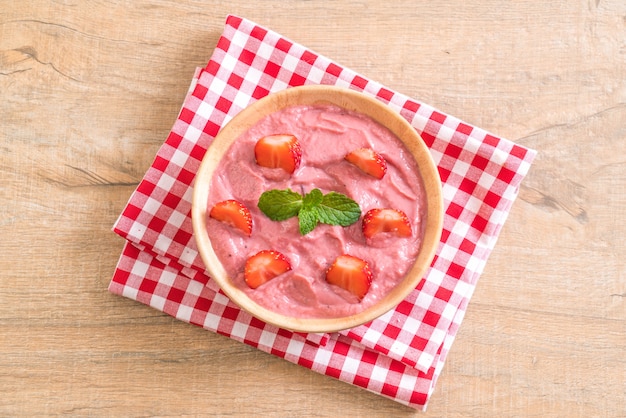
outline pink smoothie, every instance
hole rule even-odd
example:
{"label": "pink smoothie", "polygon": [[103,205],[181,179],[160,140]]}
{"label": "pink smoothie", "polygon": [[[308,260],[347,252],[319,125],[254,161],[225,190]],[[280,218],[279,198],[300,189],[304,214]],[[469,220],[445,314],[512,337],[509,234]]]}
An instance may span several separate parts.
{"label": "pink smoothie", "polygon": [[[414,159],[400,140],[388,130],[367,117],[332,106],[294,106],[266,117],[235,141],[218,167],[212,180],[209,210],[217,202],[228,199],[236,199],[247,206],[253,218],[253,231],[249,238],[224,223],[208,218],[208,233],[216,253],[235,284],[259,304],[269,309],[286,315],[305,318],[320,317],[339,317],[357,313],[374,304],[400,282],[413,263],[420,248],[423,232],[422,219],[425,215],[425,193]],[[270,220],[257,207],[259,196],[266,190],[287,188],[304,194],[317,187],[325,194],[332,191],[344,194],[357,202],[363,214],[374,208],[394,208],[405,212],[413,228],[413,237],[401,238],[385,233],[366,239],[361,230],[361,220],[348,227],[320,225],[303,237],[299,231],[297,217],[278,222]],[[302,159],[299,167],[291,176],[280,169],[270,169],[258,166],[255,161],[254,146],[260,137],[279,133],[288,133],[297,136],[302,149]],[[373,273],[372,285],[361,302],[351,293],[325,282],[325,272],[337,256],[347,253],[367,261]],[[278,250],[289,259],[292,269],[255,289],[250,289],[244,282],[243,273],[247,258],[262,250]],[[364,173],[343,159],[348,152],[360,147],[371,147],[386,159],[388,171],[381,181]]]}

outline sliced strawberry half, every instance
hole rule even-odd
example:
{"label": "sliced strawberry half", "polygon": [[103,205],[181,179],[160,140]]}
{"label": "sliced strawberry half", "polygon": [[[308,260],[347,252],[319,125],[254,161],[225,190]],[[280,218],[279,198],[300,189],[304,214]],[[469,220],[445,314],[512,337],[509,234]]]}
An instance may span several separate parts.
{"label": "sliced strawberry half", "polygon": [[272,168],[281,168],[291,175],[299,166],[301,161],[302,151],[299,143],[296,137],[290,134],[277,134],[263,137],[257,141],[254,151],[257,164],[263,167]]}
{"label": "sliced strawberry half", "polygon": [[387,165],[385,159],[377,152],[370,148],[360,148],[352,151],[345,156],[345,159],[360,169],[365,173],[378,179],[382,179],[387,171]]}
{"label": "sliced strawberry half", "polygon": [[412,230],[411,225],[405,213],[399,210],[393,209],[378,209],[371,209],[364,215],[362,223],[362,230],[365,237],[370,238],[378,233],[387,232],[393,233],[402,237],[410,237],[412,234]]}
{"label": "sliced strawberry half", "polygon": [[255,289],[265,283],[279,275],[291,270],[291,265],[287,258],[280,252],[272,250],[262,250],[248,259],[245,265],[244,276],[244,280],[249,287]]}
{"label": "sliced strawberry half", "polygon": [[344,254],[337,257],[326,273],[326,281],[331,284],[335,285],[348,291],[355,295],[361,300],[369,290],[372,281],[373,275],[368,263],[361,259],[351,255]]}
{"label": "sliced strawberry half", "polygon": [[214,205],[209,214],[210,217],[227,224],[239,230],[249,237],[252,231],[252,218],[250,212],[247,207],[237,200],[226,200],[217,203]]}

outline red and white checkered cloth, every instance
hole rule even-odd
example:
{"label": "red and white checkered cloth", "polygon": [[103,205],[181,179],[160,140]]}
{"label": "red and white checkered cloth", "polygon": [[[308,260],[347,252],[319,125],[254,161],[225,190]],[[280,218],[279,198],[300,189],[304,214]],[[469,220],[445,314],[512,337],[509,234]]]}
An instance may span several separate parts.
{"label": "red and white checkered cloth", "polygon": [[[433,390],[476,284],[535,154],[532,150],[498,137],[376,83],[310,50],[248,20],[229,15],[223,33],[206,68],[197,70],[177,120],[166,141],[114,226],[114,231],[127,240],[110,286],[110,291],[156,308],[177,318],[240,341],[318,372],[364,388],[415,408],[424,408]],[[207,148],[222,126],[246,106],[272,92],[304,84],[330,84],[362,91],[386,103],[407,119],[422,136],[430,149],[442,179],[445,210],[444,229],[436,257],[422,282],[396,309],[368,324],[334,334],[300,334],[270,326],[242,311],[227,298],[207,275],[194,241],[190,216],[192,189],[195,174]]]}

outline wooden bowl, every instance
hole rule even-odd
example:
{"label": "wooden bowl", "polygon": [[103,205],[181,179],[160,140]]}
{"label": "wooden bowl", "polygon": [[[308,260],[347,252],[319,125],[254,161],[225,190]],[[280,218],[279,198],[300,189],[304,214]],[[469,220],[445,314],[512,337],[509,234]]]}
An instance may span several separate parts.
{"label": "wooden bowl", "polygon": [[[237,305],[259,319],[279,327],[300,332],[333,332],[357,326],[373,320],[395,307],[417,286],[432,262],[442,232],[443,206],[441,184],[437,169],[425,144],[412,126],[394,110],[377,100],[355,91],[331,86],[304,86],[291,88],[267,96],[244,109],[219,132],[204,157],[195,180],[192,205],[192,219],[193,229],[199,252],[212,279],[216,281],[226,295]],[[427,212],[422,245],[415,262],[404,279],[378,303],[357,314],[345,317],[333,318],[295,318],[276,313],[261,306],[249,298],[245,292],[235,286],[216,255],[214,248],[220,242],[211,242],[207,230],[207,204],[210,192],[211,178],[222,157],[236,139],[263,118],[284,108],[296,105],[326,105],[330,104],[366,115],[387,128],[403,142],[417,163],[426,193]]]}

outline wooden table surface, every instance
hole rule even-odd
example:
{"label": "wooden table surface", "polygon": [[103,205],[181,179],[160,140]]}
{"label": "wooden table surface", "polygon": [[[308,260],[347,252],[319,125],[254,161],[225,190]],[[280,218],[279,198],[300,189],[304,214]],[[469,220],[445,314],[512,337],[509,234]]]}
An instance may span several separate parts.
{"label": "wooden table surface", "polygon": [[[0,0],[0,416],[68,415],[143,416],[421,416],[626,417],[626,2],[622,0],[560,0],[537,2],[438,0],[428,2],[191,0],[88,1]],[[208,62],[228,13],[249,18],[390,87],[539,152],[479,283],[426,414],[176,320],[141,304],[108,293],[107,288],[124,241],[110,229],[171,128],[195,68]]]}

